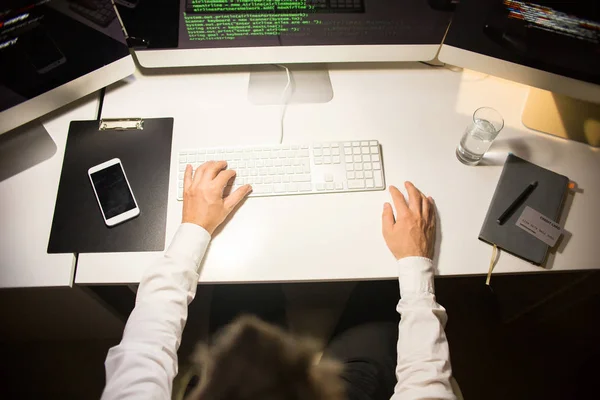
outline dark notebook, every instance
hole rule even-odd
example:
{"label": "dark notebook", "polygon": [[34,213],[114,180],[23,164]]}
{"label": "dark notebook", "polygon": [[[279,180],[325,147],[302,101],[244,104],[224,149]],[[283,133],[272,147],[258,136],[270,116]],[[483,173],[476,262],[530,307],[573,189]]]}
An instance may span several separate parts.
{"label": "dark notebook", "polygon": [[[533,164],[514,155],[509,154],[495,191],[487,214],[479,235],[479,239],[495,245],[504,250],[537,265],[541,265],[545,260],[550,246],[518,227],[516,223],[524,209],[528,206],[557,222],[568,189],[569,179],[556,173]],[[537,186],[531,193],[503,224],[498,224],[497,219],[525,189],[528,185],[535,181],[539,182]]]}
{"label": "dark notebook", "polygon": [[[121,130],[99,130],[99,121],[73,121],[70,126],[65,152],[47,253],[80,253],[101,252],[162,251],[165,245],[166,223],[173,123],[173,118],[158,118],[143,120],[143,129]],[[120,158],[140,210],[140,216],[110,228],[105,224],[88,175],[88,169],[113,158]]]}

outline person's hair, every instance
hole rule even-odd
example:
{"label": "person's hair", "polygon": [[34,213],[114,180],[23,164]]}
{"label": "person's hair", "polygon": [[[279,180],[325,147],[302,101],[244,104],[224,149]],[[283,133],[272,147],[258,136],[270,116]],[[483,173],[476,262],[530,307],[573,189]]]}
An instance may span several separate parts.
{"label": "person's hair", "polygon": [[223,329],[216,337],[211,346],[199,345],[193,358],[201,381],[186,399],[191,400],[341,400],[345,397],[343,384],[340,377],[341,365],[333,361],[321,360],[317,363],[319,351],[318,343],[306,338],[297,338],[277,327],[268,324],[254,317],[242,316]]}

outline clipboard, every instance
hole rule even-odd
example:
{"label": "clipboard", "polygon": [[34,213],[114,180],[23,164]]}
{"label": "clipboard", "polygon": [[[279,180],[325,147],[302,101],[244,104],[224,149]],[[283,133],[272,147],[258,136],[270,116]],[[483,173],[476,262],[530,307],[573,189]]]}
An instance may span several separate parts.
{"label": "clipboard", "polygon": [[[174,118],[127,118],[80,121],[72,121],[69,130],[47,251],[51,253],[79,253],[161,251],[165,249],[166,221],[173,126]],[[140,216],[113,227],[106,226],[87,174],[88,169],[112,158],[120,159],[140,209]]]}

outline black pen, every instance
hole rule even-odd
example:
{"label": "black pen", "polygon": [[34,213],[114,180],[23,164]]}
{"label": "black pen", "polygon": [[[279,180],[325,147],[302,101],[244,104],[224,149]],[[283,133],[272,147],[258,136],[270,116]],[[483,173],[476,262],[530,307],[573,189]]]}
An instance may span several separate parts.
{"label": "black pen", "polygon": [[501,225],[505,223],[506,221],[513,213],[531,193],[538,185],[538,181],[534,181],[527,186],[524,190],[510,205],[500,216],[497,220],[497,223]]}

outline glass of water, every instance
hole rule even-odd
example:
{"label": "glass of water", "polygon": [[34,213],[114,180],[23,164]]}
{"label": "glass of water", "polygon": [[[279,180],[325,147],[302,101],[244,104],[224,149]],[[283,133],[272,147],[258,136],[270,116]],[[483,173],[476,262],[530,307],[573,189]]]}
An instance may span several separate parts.
{"label": "glass of water", "polygon": [[473,115],[473,120],[467,128],[456,150],[457,158],[463,163],[469,165],[476,165],[482,158],[484,154],[489,148],[496,137],[502,129],[504,125],[504,121],[501,115],[497,111],[492,108],[487,107],[483,107],[476,110]]}

